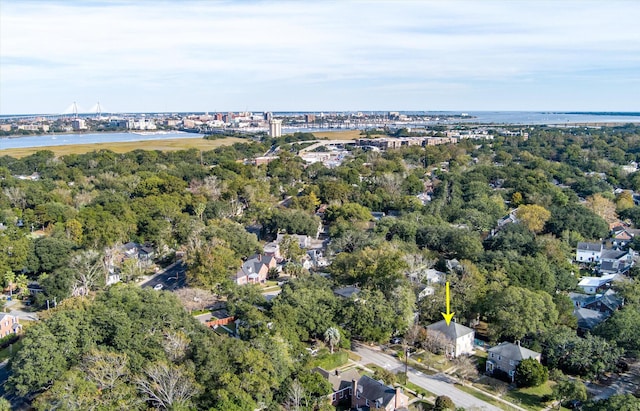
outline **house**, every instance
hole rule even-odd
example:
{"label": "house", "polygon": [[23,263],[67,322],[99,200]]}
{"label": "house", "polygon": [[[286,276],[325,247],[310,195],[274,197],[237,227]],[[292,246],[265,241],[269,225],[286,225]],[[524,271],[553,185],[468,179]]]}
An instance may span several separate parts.
{"label": "house", "polygon": [[624,303],[623,299],[617,295],[616,291],[610,289],[605,292],[600,294],[590,295],[575,293],[569,293],[569,296],[576,308],[585,308],[611,314],[619,309]]}
{"label": "house", "polygon": [[138,253],[138,258],[142,261],[144,262],[151,261],[155,255],[154,250],[151,246],[146,245],[141,247],[140,246]]}
{"label": "house", "polygon": [[332,386],[332,393],[328,395],[332,405],[337,406],[341,404],[350,403],[350,399],[352,390],[352,381],[361,379],[357,369],[353,368],[345,371],[336,370],[332,372],[327,371],[319,367],[317,367],[312,370],[317,372],[327,379]]}
{"label": "house", "polygon": [[632,249],[624,250],[607,249],[602,251],[598,271],[602,274],[623,274],[629,271],[629,270],[634,264],[634,259],[635,253]]}
{"label": "house", "polygon": [[519,340],[515,344],[508,342],[503,342],[496,346],[491,348],[487,351],[488,355],[486,365],[486,372],[491,374],[497,370],[500,370],[508,374],[513,382],[517,365],[523,360],[532,358],[539,362],[541,361],[541,353],[530,350],[521,346]]}
{"label": "house", "polygon": [[259,254],[250,257],[245,261],[237,272],[233,279],[238,285],[251,284],[261,284],[266,282],[267,276],[270,269],[276,267],[277,263],[275,258],[271,256],[263,256]]}
{"label": "house", "polygon": [[349,286],[340,288],[333,290],[334,294],[335,294],[340,297],[347,298],[347,299],[352,297],[350,296],[357,295],[360,291],[360,289],[356,286]]}
{"label": "house", "polygon": [[269,242],[264,245],[263,250],[264,255],[276,258],[276,260],[281,261],[282,257],[280,253],[280,248],[278,243],[276,242]]}
{"label": "house", "polygon": [[5,313],[0,313],[0,338],[5,337],[11,334],[17,334],[21,332],[23,326],[19,322],[18,317]]}
{"label": "house", "polygon": [[309,248],[311,244],[311,239],[309,236],[305,235],[291,234],[293,235],[285,234],[278,234],[275,243],[279,244],[280,243],[284,240],[285,236],[289,236],[297,240],[298,244],[302,249]]}
{"label": "house", "polygon": [[640,229],[634,229],[618,224],[612,228],[611,235],[611,243],[613,248],[623,248],[629,245],[635,236],[640,233]]}
{"label": "house", "polygon": [[576,253],[576,261],[581,262],[587,262],[591,263],[600,261],[601,256],[603,249],[603,243],[598,243],[578,242]]}
{"label": "house", "polygon": [[402,392],[401,388],[394,388],[387,385],[368,376],[364,376],[357,380],[352,380],[351,397],[351,410],[357,410],[374,409],[388,411],[408,411],[409,400],[406,394]]}
{"label": "house", "polygon": [[426,327],[428,332],[432,331],[439,332],[446,337],[450,344],[445,350],[447,356],[455,358],[465,354],[470,355],[474,353],[473,344],[475,336],[474,330],[470,328],[453,321],[451,321],[448,326],[445,320],[442,320]]}
{"label": "house", "polygon": [[608,274],[601,277],[582,277],[577,286],[583,288],[585,294],[595,294],[601,291],[610,287],[611,283],[617,275],[615,274]]}
{"label": "house", "polygon": [[577,308],[573,310],[573,314],[577,319],[578,330],[580,334],[582,334],[590,331],[596,326],[603,322],[608,318],[609,318],[609,314],[595,310],[584,308]]}

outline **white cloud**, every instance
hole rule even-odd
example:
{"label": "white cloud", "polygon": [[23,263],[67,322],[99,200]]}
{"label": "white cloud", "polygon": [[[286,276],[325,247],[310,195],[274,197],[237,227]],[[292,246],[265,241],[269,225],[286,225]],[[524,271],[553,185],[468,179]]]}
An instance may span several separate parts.
{"label": "white cloud", "polygon": [[[149,104],[163,99],[171,102],[172,109],[209,103],[205,100],[189,101],[183,89],[199,91],[193,95],[214,94],[221,104],[236,105],[242,103],[233,96],[265,96],[256,104],[267,105],[269,92],[279,88],[297,96],[290,86],[309,89],[309,101],[314,92],[329,96],[323,104],[330,104],[331,90],[344,97],[344,88],[352,90],[348,104],[385,104],[383,92],[377,102],[362,93],[382,86],[393,95],[395,105],[403,102],[398,92],[411,82],[419,89],[438,89],[439,83],[471,89],[486,81],[504,84],[505,91],[514,90],[512,102],[517,103],[519,83],[554,75],[574,83],[576,74],[591,69],[590,82],[610,72],[626,68],[631,84],[620,90],[622,100],[631,104],[630,92],[638,89],[637,76],[629,74],[640,69],[640,30],[634,20],[640,13],[640,5],[632,2],[550,1],[438,1],[382,2],[378,1],[308,2],[147,2],[85,3],[59,2],[24,2],[3,0],[0,34],[0,113],[27,111],[53,111],[68,104],[67,94],[99,93],[101,100],[111,100],[110,106],[123,110],[154,110],[158,107],[132,107],[126,93],[150,93],[138,103]],[[33,101],[45,84],[51,92],[46,98]],[[460,95],[459,107],[467,107],[468,97]],[[455,102],[457,87],[451,88],[450,104]]]}

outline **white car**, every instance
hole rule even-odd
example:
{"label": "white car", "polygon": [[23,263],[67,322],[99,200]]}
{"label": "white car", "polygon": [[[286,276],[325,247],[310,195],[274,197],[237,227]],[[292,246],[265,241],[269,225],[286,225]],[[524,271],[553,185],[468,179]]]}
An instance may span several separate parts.
{"label": "white car", "polygon": [[158,284],[154,286],[153,289],[156,290],[161,290],[163,289],[163,285],[162,284]]}

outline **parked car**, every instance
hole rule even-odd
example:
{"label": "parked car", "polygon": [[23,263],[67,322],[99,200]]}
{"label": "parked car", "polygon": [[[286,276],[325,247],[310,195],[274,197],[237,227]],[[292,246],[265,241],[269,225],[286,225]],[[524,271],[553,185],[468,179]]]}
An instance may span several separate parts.
{"label": "parked car", "polygon": [[156,290],[161,290],[163,289],[163,285],[162,284],[158,284],[154,286],[153,289]]}

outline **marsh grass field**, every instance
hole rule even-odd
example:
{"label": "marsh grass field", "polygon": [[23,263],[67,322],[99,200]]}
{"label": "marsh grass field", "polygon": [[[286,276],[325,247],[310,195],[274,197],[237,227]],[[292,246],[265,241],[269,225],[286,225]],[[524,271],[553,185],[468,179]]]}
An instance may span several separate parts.
{"label": "marsh grass field", "polygon": [[247,140],[234,137],[229,137],[224,139],[212,140],[206,140],[202,138],[185,138],[153,140],[125,142],[93,143],[38,147],[22,148],[0,149],[0,156],[10,156],[16,158],[21,158],[42,150],[50,150],[57,156],[62,156],[70,154],[81,154],[94,151],[109,150],[118,153],[124,153],[139,149],[144,150],[176,151],[194,148],[205,151],[214,149],[221,146],[233,144],[237,142],[246,142]]}

